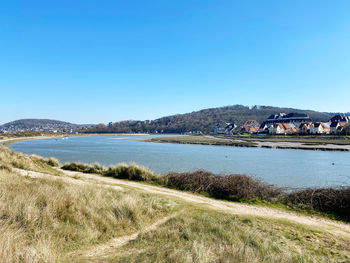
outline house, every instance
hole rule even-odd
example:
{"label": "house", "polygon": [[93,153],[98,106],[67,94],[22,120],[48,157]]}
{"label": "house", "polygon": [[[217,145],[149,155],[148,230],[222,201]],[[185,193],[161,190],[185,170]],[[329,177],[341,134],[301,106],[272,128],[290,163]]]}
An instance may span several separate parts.
{"label": "house", "polygon": [[310,134],[310,130],[311,124],[309,123],[302,123],[301,125],[300,123],[299,130],[299,134],[305,135]]}
{"label": "house", "polygon": [[220,126],[218,123],[214,131],[215,133],[222,134],[228,134],[232,133],[237,126],[233,123],[227,123],[223,126]]}
{"label": "house", "polygon": [[326,123],[320,122],[316,122],[310,125],[310,134],[329,134],[330,132],[330,127],[325,124]]}
{"label": "house", "polygon": [[242,131],[244,133],[250,133],[248,134],[258,133],[259,131],[259,127],[247,126],[243,126]]}
{"label": "house", "polygon": [[259,127],[260,125],[258,121],[254,120],[247,120],[244,124],[241,130],[244,133],[251,133],[249,134],[258,133],[259,131]]}
{"label": "house", "polygon": [[339,122],[337,128],[336,134],[340,134],[343,133],[345,128],[348,124],[348,122]]}
{"label": "house", "polygon": [[337,133],[337,129],[339,125],[339,122],[331,122],[330,127],[330,133],[332,134],[336,134]]}
{"label": "house", "polygon": [[269,133],[269,126],[264,122],[260,125],[259,129],[259,133]]}
{"label": "house", "polygon": [[244,124],[244,126],[246,126],[259,127],[260,125],[258,121],[254,120],[247,120]]}
{"label": "house", "polygon": [[282,123],[278,123],[270,125],[269,129],[269,133],[272,134],[286,134],[285,128],[284,127]]}
{"label": "house", "polygon": [[330,121],[331,123],[336,122],[350,122],[350,118],[348,116],[342,115],[336,115],[334,116],[330,119]]}
{"label": "house", "polygon": [[283,113],[278,113],[280,114],[275,114],[271,115],[266,119],[265,123],[267,124],[286,123],[294,123],[298,126],[302,123],[306,123],[311,121],[310,117],[308,115],[299,113],[287,113],[289,114]]}
{"label": "house", "polygon": [[350,118],[348,116],[342,115],[336,115],[332,117],[330,121],[331,122],[330,127],[330,133],[333,134],[338,134],[342,132],[345,125],[350,122]]}
{"label": "house", "polygon": [[282,123],[284,124],[282,124],[285,131],[285,134],[296,134],[297,132],[297,130],[294,124]]}

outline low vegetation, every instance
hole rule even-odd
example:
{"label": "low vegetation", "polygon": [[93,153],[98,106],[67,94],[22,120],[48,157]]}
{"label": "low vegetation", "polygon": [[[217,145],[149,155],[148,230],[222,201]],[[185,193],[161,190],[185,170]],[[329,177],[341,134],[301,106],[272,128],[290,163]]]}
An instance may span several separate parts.
{"label": "low vegetation", "polygon": [[13,151],[2,145],[0,145],[0,167],[6,168],[9,172],[14,168],[16,168],[40,172],[48,172],[58,175],[62,174],[55,168],[62,166],[61,165],[58,160],[54,158],[44,158],[40,156],[36,155],[29,155]]}
{"label": "low vegetation", "polygon": [[186,210],[186,216],[179,216],[170,220],[158,228],[156,231],[144,234],[121,250],[115,250],[113,254],[103,260],[106,262],[165,262],[169,263],[188,262],[220,262],[224,263],[234,262],[285,263],[308,262],[318,263],[327,262],[348,262],[350,243],[345,239],[314,229],[294,224],[284,221],[278,221],[246,217],[234,216],[204,209],[192,208]]}
{"label": "low vegetation", "polygon": [[[165,262],[276,262],[280,263],[309,262],[348,262],[350,258],[350,236],[326,231],[317,226],[309,227],[283,220],[265,219],[249,216],[237,216],[179,200],[175,197],[144,193],[137,188],[125,187],[112,188],[115,184],[101,184],[78,177],[72,177],[77,183],[65,181],[65,174],[57,175],[53,166],[59,165],[57,161],[18,153],[1,146],[0,156],[0,262],[8,263],[17,262],[31,263],[52,262]],[[132,180],[161,184],[171,187],[211,195],[212,184],[220,185],[218,189],[229,196],[252,198],[268,198],[272,200],[281,196],[280,190],[245,176],[235,176],[221,177],[202,171],[194,173],[158,175],[143,167],[132,164],[106,168],[99,165],[67,164],[65,168]],[[123,238],[139,231],[142,233],[122,247],[114,247],[110,245],[114,238]],[[45,172],[46,178],[35,178],[21,175],[16,168]],[[164,218],[170,218],[150,231],[142,232],[144,228]],[[100,246],[104,247],[103,256],[88,252]]]}
{"label": "low vegetation", "polygon": [[176,202],[162,198],[129,190],[119,191],[94,185],[77,185],[55,180],[26,178],[0,166],[0,262],[75,262],[69,254],[74,251],[87,249],[98,244],[103,243],[112,238],[132,233],[172,212],[177,206]]}
{"label": "low vegetation", "polygon": [[255,143],[253,142],[246,142],[241,140],[237,141],[230,140],[223,138],[216,138],[208,136],[175,136],[171,137],[162,137],[147,139],[143,141],[151,142],[166,143],[188,144],[212,145],[230,146],[241,147],[255,147],[259,146]]}
{"label": "low vegetation", "polygon": [[137,181],[157,182],[160,177],[147,168],[136,164],[130,164],[130,165],[122,163],[116,166],[110,166],[106,168],[98,164],[92,164],[92,165],[80,163],[68,163],[64,165],[63,164],[62,169],[80,172],[100,174],[106,176],[122,179],[127,179]]}
{"label": "low vegetation", "polygon": [[341,187],[339,188],[311,188],[299,190],[286,194],[281,198],[283,203],[287,204],[293,207],[304,209],[311,209],[319,211],[325,213],[330,213],[335,215],[348,221],[350,220],[350,187]]}
{"label": "low vegetation", "polygon": [[348,137],[344,136],[283,136],[273,135],[269,136],[249,135],[217,135],[211,136],[195,135],[190,136],[182,136],[160,137],[143,140],[149,142],[165,143],[188,144],[214,145],[223,146],[248,147],[258,147],[257,142],[268,142],[277,143],[281,142],[300,143],[304,145],[311,145],[318,146],[330,144],[331,145],[342,145],[346,146],[350,145],[350,141]]}
{"label": "low vegetation", "polygon": [[243,140],[247,142],[294,142],[313,145],[323,145],[327,144],[342,145],[350,145],[350,140],[348,136],[336,135],[282,135],[284,136],[278,135],[263,135],[265,136],[257,135],[251,135],[247,136],[237,135],[216,135],[216,137],[220,139],[224,139]]}
{"label": "low vegetation", "polygon": [[248,200],[256,198],[262,200],[273,201],[283,192],[279,188],[263,183],[260,181],[249,176],[236,174],[224,176],[220,175],[216,175],[206,171],[196,171],[198,172],[182,173],[169,173],[164,176],[163,184],[171,188],[199,193],[205,193],[212,197],[228,200],[241,200],[243,199]]}
{"label": "low vegetation", "polygon": [[260,201],[267,202],[271,204],[282,204],[292,209],[304,210],[306,212],[310,212],[317,211],[331,217],[346,221],[350,221],[350,187],[336,188],[325,188],[305,189],[293,191],[288,191],[273,185],[266,184],[255,178],[249,176],[236,174],[228,175],[218,175],[205,171],[200,170],[195,172],[181,173],[170,173],[163,175],[158,175],[146,168],[135,164],[121,164],[115,167],[113,166],[106,168],[97,164],[68,163],[63,166],[63,169],[82,172],[94,173],[121,179],[126,179],[138,181],[142,181],[180,190],[189,191],[205,195],[210,197],[233,201],[253,202],[257,203]]}

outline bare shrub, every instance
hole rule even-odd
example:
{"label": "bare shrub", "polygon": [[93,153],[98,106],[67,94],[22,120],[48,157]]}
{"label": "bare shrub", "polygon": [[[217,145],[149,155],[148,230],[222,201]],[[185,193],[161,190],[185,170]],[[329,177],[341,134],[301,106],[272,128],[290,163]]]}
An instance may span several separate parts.
{"label": "bare shrub", "polygon": [[244,175],[235,174],[226,176],[216,175],[206,171],[199,170],[191,173],[170,173],[166,175],[167,179],[166,182],[167,186],[182,190],[185,190],[195,192],[205,192],[213,197],[225,199],[247,199],[258,198],[264,200],[271,200],[276,197],[281,193],[280,189],[274,186],[266,184],[254,178]]}
{"label": "bare shrub", "polygon": [[339,188],[321,188],[315,189],[311,188],[300,190],[295,191],[284,195],[282,199],[283,203],[301,208],[312,209],[317,210],[323,212],[332,213],[345,218],[348,220],[350,219],[350,187],[343,187]]}
{"label": "bare shrub", "polygon": [[282,203],[290,206],[294,208],[311,209],[323,212],[332,213],[346,220],[350,220],[350,187],[344,188],[307,189],[287,192],[280,188],[273,185],[267,184],[253,177],[238,174],[224,175],[217,175],[206,171],[200,170],[193,172],[177,173],[173,172],[165,175],[157,175],[147,168],[133,164],[120,164],[117,166],[111,166],[106,169],[99,165],[90,165],[78,163],[71,163],[63,166],[64,169],[89,173],[94,173],[117,178],[154,183],[175,189],[205,194],[215,198],[230,200],[250,200],[257,199],[265,201]]}

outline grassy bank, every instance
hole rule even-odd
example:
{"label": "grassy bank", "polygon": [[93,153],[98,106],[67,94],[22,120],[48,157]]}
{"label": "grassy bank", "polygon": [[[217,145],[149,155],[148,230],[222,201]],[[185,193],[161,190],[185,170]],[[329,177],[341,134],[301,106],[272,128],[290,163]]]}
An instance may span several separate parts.
{"label": "grassy bank", "polygon": [[264,183],[250,176],[234,174],[230,175],[218,175],[204,171],[200,171],[185,173],[170,173],[163,175],[159,175],[154,173],[148,169],[134,164],[129,165],[125,164],[121,164],[117,166],[104,167],[98,164],[67,163],[62,168],[66,170],[98,174],[115,178],[146,182],[167,187],[184,191],[188,191],[219,199],[252,203],[261,204],[277,205],[281,204],[287,208],[309,213],[313,213],[318,212],[328,217],[335,218],[346,221],[350,221],[350,187],[328,188],[312,188],[297,190],[290,192],[276,186]]}
{"label": "grassy bank", "polygon": [[275,135],[257,136],[259,135],[214,135],[210,136],[198,135],[183,136],[163,137],[153,138],[145,140],[151,142],[176,143],[191,144],[221,145],[233,146],[237,143],[239,145],[246,145],[248,142],[248,146],[257,146],[256,142],[282,142],[301,143],[307,145],[350,145],[350,136],[331,136],[333,135],[324,136],[320,135],[318,136],[306,135],[308,136],[289,135],[285,136]]}
{"label": "grassy bank", "polygon": [[148,139],[143,141],[149,142],[166,143],[189,144],[210,145],[235,146],[236,147],[257,147],[257,144],[253,142],[234,141],[225,139],[226,138],[215,138],[207,136],[175,136],[173,137],[160,137]]}
{"label": "grassy bank", "polygon": [[160,137],[148,139],[142,141],[149,142],[164,143],[187,144],[213,145],[220,146],[249,147],[276,148],[283,149],[319,150],[328,151],[350,151],[350,141],[349,137],[343,136],[267,136],[245,135],[206,135],[208,136],[200,135],[193,135],[191,136]]}
{"label": "grassy bank", "polygon": [[[305,226],[285,220],[264,219],[254,216],[245,216],[235,215],[190,202],[184,202],[175,197],[146,193],[137,188],[117,186],[114,182],[101,184],[74,176],[75,183],[65,181],[66,175],[54,169],[60,164],[53,159],[49,159],[17,153],[4,147],[0,148],[0,262],[174,262],[316,262],[348,262],[350,258],[350,235],[341,235],[336,231],[327,231],[318,226]],[[116,167],[104,168],[98,165],[71,164],[69,167],[89,173],[99,173],[118,178],[162,184],[176,188],[180,181],[184,182],[181,187],[185,190],[202,193],[206,191],[208,177],[215,176],[210,174],[171,174],[167,179],[139,166],[122,164]],[[278,190],[243,177],[233,177],[227,183],[235,182],[246,186],[235,195],[255,194],[261,196],[279,196]],[[16,168],[26,171],[41,171],[46,178],[36,178],[21,175]],[[148,232],[142,230],[163,218],[170,218]],[[127,236],[142,231],[128,242],[121,245],[119,240],[127,240]],[[101,249],[93,253],[96,247]]]}
{"label": "grassy bank", "polygon": [[268,135],[264,136],[254,135],[214,135],[218,138],[238,139],[242,139],[246,141],[272,142],[295,142],[307,144],[320,145],[330,144],[337,145],[350,145],[350,136],[336,135],[288,135],[284,136],[278,135]]}
{"label": "grassy bank", "polygon": [[46,179],[35,179],[21,176],[16,172],[16,168],[43,172],[57,176],[63,176],[51,167],[57,165],[55,160],[20,154],[1,147],[0,152],[0,230],[0,262],[70,262],[69,253],[78,250],[82,250],[116,237],[132,233],[170,213],[178,206],[176,202],[155,196],[135,192],[130,190],[118,191],[98,186],[68,184],[62,181]]}

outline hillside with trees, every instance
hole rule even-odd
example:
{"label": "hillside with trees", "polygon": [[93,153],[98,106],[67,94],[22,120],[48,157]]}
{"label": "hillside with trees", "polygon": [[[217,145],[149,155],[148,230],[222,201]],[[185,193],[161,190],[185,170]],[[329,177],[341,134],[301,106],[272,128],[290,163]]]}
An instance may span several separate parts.
{"label": "hillside with trees", "polygon": [[185,114],[181,114],[164,117],[155,120],[137,121],[132,120],[109,123],[108,125],[100,124],[88,129],[88,132],[103,133],[183,133],[193,131],[200,131],[206,133],[212,132],[217,124],[223,124],[227,122],[235,123],[237,125],[242,125],[247,120],[251,119],[263,122],[268,116],[282,112],[288,113],[292,112],[308,114],[313,121],[328,121],[332,115],[331,113],[325,113],[308,110],[302,110],[290,108],[283,108],[267,106],[256,106],[250,107],[239,105],[237,105],[223,107],[206,109]]}
{"label": "hillside with trees", "polygon": [[55,120],[45,119],[21,119],[7,123],[0,126],[0,132],[13,132],[34,131],[38,131],[51,132],[55,131],[60,132],[64,132],[75,131],[92,127],[92,125],[86,125],[74,124],[67,122]]}

